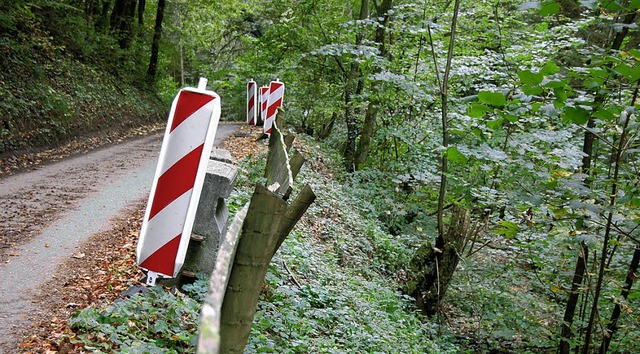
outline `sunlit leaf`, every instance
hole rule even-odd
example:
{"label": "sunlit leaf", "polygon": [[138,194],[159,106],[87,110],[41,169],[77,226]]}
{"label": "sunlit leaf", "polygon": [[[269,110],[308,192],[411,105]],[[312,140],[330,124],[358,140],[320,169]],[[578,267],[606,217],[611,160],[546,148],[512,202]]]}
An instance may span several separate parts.
{"label": "sunlit leaf", "polygon": [[495,120],[489,121],[486,123],[487,127],[493,130],[496,130],[502,127],[503,123],[503,119],[497,119]]}
{"label": "sunlit leaf", "polygon": [[499,226],[494,230],[494,233],[505,236],[506,237],[510,239],[511,239],[515,238],[520,230],[519,226],[515,223],[510,221],[503,220],[498,222]]}
{"label": "sunlit leaf", "polygon": [[560,11],[560,6],[554,1],[545,1],[540,4],[540,8],[538,12],[540,16],[548,16],[558,14]]}
{"label": "sunlit leaf", "polygon": [[468,162],[468,158],[463,154],[454,146],[450,146],[447,150],[447,160],[452,162],[461,164],[465,164]]}
{"label": "sunlit leaf", "polygon": [[539,73],[535,73],[531,71],[527,70],[520,70],[517,74],[520,79],[522,83],[532,85],[537,85],[541,83],[544,77],[543,74]]}
{"label": "sunlit leaf", "polygon": [[578,107],[565,107],[563,114],[563,120],[572,122],[581,125],[587,123],[590,117],[590,115],[588,111],[582,108]]}
{"label": "sunlit leaf", "polygon": [[541,68],[540,73],[543,75],[552,75],[557,73],[561,70],[560,69],[556,63],[552,61],[549,61]]}
{"label": "sunlit leaf", "polygon": [[543,91],[543,89],[539,86],[537,86],[523,85],[521,88],[524,94],[525,93],[527,95],[538,95],[542,93]]}
{"label": "sunlit leaf", "polygon": [[479,101],[495,107],[503,107],[506,103],[506,99],[504,95],[499,92],[485,91],[480,91],[478,94]]}
{"label": "sunlit leaf", "polygon": [[491,111],[491,108],[486,106],[485,105],[476,103],[477,104],[473,104],[467,108],[467,113],[470,117],[475,118],[481,118],[485,116],[487,112]]}

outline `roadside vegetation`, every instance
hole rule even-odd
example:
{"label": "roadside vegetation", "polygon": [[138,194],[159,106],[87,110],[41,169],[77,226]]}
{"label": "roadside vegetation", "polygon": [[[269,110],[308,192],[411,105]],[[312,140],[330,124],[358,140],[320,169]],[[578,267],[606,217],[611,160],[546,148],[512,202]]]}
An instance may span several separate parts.
{"label": "roadside vegetation", "polygon": [[[245,82],[252,77],[261,85],[277,78],[286,83],[285,120],[300,136],[311,167],[304,169],[302,177],[318,191],[318,199],[281,249],[268,274],[248,350],[282,352],[620,352],[636,352],[640,337],[638,266],[640,262],[638,114],[640,71],[639,1],[399,0],[370,0],[177,2],[124,0],[80,2],[70,1],[0,2],[3,19],[0,52],[11,76],[0,76],[3,149],[24,146],[32,131],[57,132],[56,122],[86,116],[73,113],[77,106],[70,99],[82,99],[80,87],[69,80],[69,90],[22,84],[49,71],[80,78],[80,71],[107,73],[100,95],[136,97],[121,82],[169,101],[177,89],[204,76],[223,99],[223,119],[244,120]],[[146,344],[180,351],[189,349],[195,326],[189,322],[198,304],[183,295],[161,294],[154,290],[148,296],[100,310],[84,310],[72,321],[85,345],[107,348]],[[236,209],[248,195],[247,186],[256,182],[260,157],[241,162],[245,177],[231,202]],[[153,300],[172,310],[127,322],[122,319],[138,305],[154,312]],[[151,69],[155,44],[160,45],[155,72]],[[55,65],[57,58],[67,58],[80,64]],[[71,132],[79,123],[60,125]],[[66,35],[53,28],[74,28]],[[114,101],[100,99],[112,109]],[[131,16],[142,7],[142,17]],[[164,30],[158,40],[158,22]]]}

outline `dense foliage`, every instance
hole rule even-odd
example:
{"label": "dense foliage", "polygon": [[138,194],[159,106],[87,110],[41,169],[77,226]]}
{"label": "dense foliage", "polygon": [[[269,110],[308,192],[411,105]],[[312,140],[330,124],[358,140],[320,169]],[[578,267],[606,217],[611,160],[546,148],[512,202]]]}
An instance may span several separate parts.
{"label": "dense foliage", "polygon": [[[281,261],[301,262],[297,271],[308,281],[292,288],[279,264],[272,268],[251,345],[258,350],[360,351],[359,341],[378,343],[373,350],[392,351],[387,335],[341,322],[345,316],[371,319],[377,312],[363,301],[400,298],[378,322],[407,325],[396,336],[405,338],[413,330],[425,337],[431,320],[456,332],[460,347],[487,350],[506,348],[522,351],[592,351],[633,352],[640,338],[637,273],[640,258],[638,174],[639,164],[637,108],[640,52],[636,0],[547,1],[491,0],[482,1],[376,0],[237,0],[221,2],[171,2],[166,5],[157,75],[149,81],[146,68],[157,1],[1,1],[0,74],[3,150],[23,145],[27,139],[68,130],[87,119],[86,110],[113,106],[113,102],[149,102],[129,91],[131,85],[153,91],[167,101],[177,88],[205,75],[224,101],[224,119],[243,120],[245,80],[253,77],[260,85],[278,77],[287,84],[285,103],[287,124],[330,145],[346,172],[323,197],[325,218],[354,218],[350,232],[301,229],[284,247]],[[422,244],[439,251],[453,205],[467,211],[471,219],[458,253],[459,264],[434,316],[419,325],[405,298],[390,290],[377,292],[374,278],[394,279],[399,290],[411,279],[414,253]],[[124,26],[112,19],[120,2],[133,6],[147,3],[142,17]],[[299,246],[305,239],[326,237],[326,255]],[[367,336],[346,344],[328,335],[337,328],[342,333]],[[369,292],[355,294],[343,286],[343,281],[367,289],[360,276],[375,284]],[[371,259],[370,272],[349,268],[350,259]],[[333,194],[345,187],[357,201]],[[274,311],[275,305],[295,312]],[[77,78],[89,76],[92,86]],[[426,339],[417,348],[429,345]]]}

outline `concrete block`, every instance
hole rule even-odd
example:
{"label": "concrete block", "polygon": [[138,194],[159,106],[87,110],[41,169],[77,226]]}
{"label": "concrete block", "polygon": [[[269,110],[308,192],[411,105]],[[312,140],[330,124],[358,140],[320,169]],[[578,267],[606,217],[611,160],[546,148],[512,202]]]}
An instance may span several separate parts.
{"label": "concrete block", "polygon": [[230,164],[233,162],[233,158],[228,150],[215,148],[211,150],[210,159],[214,160]]}
{"label": "concrete block", "polygon": [[[184,275],[202,273],[208,278],[213,271],[219,246],[222,238],[227,232],[227,226],[229,214],[226,203],[226,199],[233,190],[238,172],[236,167],[229,163],[222,162],[216,159],[209,159],[203,187],[193,226],[191,238],[179,282],[181,285],[189,281]],[[222,159],[230,158],[228,151],[214,148],[216,156]]]}

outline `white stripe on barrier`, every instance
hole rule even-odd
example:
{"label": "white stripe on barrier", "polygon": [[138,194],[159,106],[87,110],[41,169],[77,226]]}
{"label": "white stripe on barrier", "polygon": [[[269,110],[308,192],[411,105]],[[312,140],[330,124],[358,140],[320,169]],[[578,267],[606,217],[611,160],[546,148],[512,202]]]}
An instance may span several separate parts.
{"label": "white stripe on barrier", "polygon": [[191,195],[193,190],[191,189],[173,201],[152,218],[147,224],[147,233],[154,235],[154,237],[149,239],[145,244],[144,249],[140,251],[139,259],[139,263],[141,263],[172,239],[182,233],[184,226],[184,222],[180,223],[176,222],[172,216],[188,208]]}
{"label": "white stripe on barrier", "polygon": [[200,143],[204,140],[208,130],[200,129],[211,119],[211,112],[214,102],[212,101],[198,110],[188,119],[174,129],[169,135],[167,143],[174,147],[166,152],[165,158],[162,162],[161,173],[165,172],[179,160],[194,149],[198,147]]}

